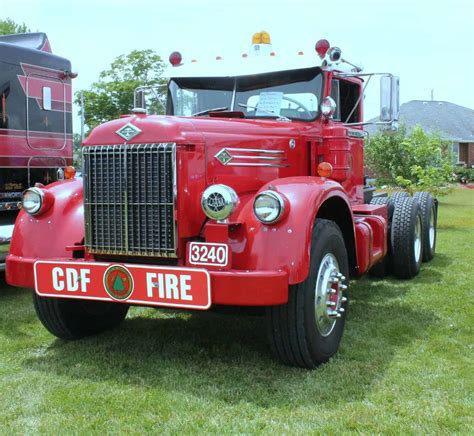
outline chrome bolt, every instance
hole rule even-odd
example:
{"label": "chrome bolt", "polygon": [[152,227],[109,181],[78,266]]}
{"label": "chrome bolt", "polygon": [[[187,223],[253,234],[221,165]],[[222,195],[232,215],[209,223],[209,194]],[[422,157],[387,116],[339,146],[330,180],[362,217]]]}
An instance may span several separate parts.
{"label": "chrome bolt", "polygon": [[336,306],[336,302],[331,301],[327,301],[326,304],[328,307],[334,307]]}
{"label": "chrome bolt", "polygon": [[339,314],[340,313],[344,313],[345,311],[345,309],[341,307],[341,308],[338,309]]}
{"label": "chrome bolt", "polygon": [[334,310],[330,311],[328,311],[328,316],[331,318],[340,318],[341,316],[342,315],[338,312]]}
{"label": "chrome bolt", "polygon": [[341,303],[346,303],[347,302],[347,298],[346,297],[342,297],[341,299]]}
{"label": "chrome bolt", "polygon": [[339,286],[340,290],[345,291],[343,290],[347,290],[347,285],[342,284]]}
{"label": "chrome bolt", "polygon": [[337,290],[333,288],[328,288],[326,292],[330,294],[336,294],[337,292]]}
{"label": "chrome bolt", "polygon": [[339,278],[335,277],[332,277],[330,280],[331,282],[335,284],[339,283],[340,279],[339,281]]}
{"label": "chrome bolt", "polygon": [[337,277],[342,281],[346,280],[346,278],[343,274],[339,272],[338,274],[337,272]]}

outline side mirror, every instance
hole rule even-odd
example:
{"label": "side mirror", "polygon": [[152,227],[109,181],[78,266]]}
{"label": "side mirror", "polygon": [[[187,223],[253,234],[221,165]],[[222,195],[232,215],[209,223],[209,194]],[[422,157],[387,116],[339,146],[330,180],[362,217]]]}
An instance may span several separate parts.
{"label": "side mirror", "polygon": [[381,76],[380,83],[380,121],[390,123],[394,123],[398,121],[399,113],[399,77],[390,75]]}

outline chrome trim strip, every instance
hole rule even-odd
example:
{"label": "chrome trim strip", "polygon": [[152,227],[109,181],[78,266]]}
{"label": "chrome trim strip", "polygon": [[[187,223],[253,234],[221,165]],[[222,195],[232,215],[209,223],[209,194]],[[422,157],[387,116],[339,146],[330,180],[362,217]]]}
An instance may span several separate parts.
{"label": "chrome trim strip", "polygon": [[[224,149],[229,151],[248,152],[255,153],[274,154],[281,154],[285,152],[282,150],[277,150],[257,149],[238,148],[234,148],[224,147]],[[222,150],[218,151],[221,152]]]}
{"label": "chrome trim strip", "polygon": [[286,157],[282,157],[264,156],[248,156],[236,155],[231,157],[234,159],[250,159],[269,160],[286,160]]}
{"label": "chrome trim strip", "polygon": [[228,166],[246,166],[251,167],[249,166],[256,167],[269,167],[280,168],[289,167],[289,165],[287,164],[280,164],[260,163],[252,163],[248,162],[250,163],[229,163],[225,165]]}

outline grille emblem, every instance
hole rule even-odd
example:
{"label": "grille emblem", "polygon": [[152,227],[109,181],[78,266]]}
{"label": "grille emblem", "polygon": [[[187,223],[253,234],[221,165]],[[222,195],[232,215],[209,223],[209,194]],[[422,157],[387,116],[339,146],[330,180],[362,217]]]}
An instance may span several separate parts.
{"label": "grille emblem", "polygon": [[128,123],[115,132],[117,134],[127,141],[131,140],[133,138],[142,132],[139,128],[130,123]]}

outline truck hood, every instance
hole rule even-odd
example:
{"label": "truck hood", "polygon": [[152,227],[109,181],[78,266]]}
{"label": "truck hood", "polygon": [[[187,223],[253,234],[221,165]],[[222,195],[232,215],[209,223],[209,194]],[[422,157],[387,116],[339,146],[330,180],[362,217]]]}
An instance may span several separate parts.
{"label": "truck hood", "polygon": [[[245,141],[245,139],[256,139],[260,137],[291,136],[295,137],[300,134],[301,123],[295,122],[284,122],[273,120],[264,120],[233,118],[212,118],[208,117],[198,118],[190,118],[170,116],[140,115],[124,116],[120,118],[96,127],[85,141],[83,145],[108,145],[128,143],[142,144],[147,143],[170,142],[185,144],[201,144],[210,142]],[[142,131],[126,142],[117,132],[121,129],[129,123]]]}

